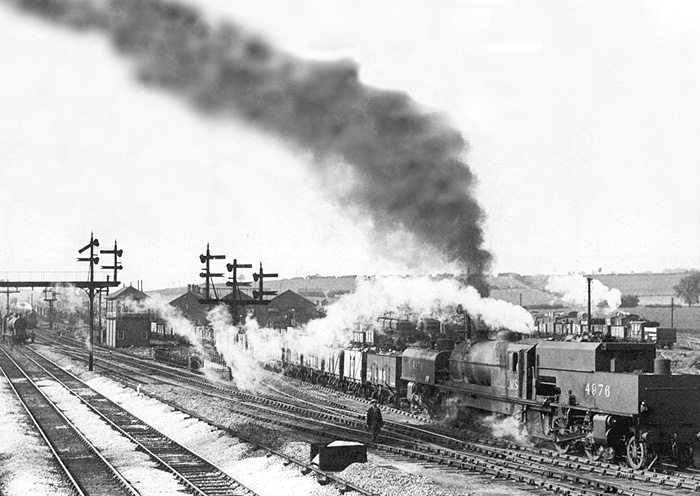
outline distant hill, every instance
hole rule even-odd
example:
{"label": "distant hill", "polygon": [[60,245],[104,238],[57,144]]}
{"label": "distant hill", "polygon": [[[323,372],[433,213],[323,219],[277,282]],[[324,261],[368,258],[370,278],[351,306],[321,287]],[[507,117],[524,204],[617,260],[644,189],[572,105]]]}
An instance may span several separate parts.
{"label": "distant hill", "polygon": [[298,277],[289,279],[271,280],[265,285],[271,290],[275,290],[279,292],[290,290],[300,293],[309,292],[318,292],[326,294],[330,293],[347,292],[353,291],[355,287],[357,276],[353,275],[345,276],[316,276]]}
{"label": "distant hill", "polygon": [[152,290],[144,291],[147,295],[152,297],[161,299],[167,301],[171,301],[188,292],[188,287],[176,287],[174,288],[169,288],[156,290]]}
{"label": "distant hill", "polygon": [[[649,305],[670,304],[670,299],[674,294],[673,287],[689,272],[665,272],[653,274],[597,274],[589,275],[611,288],[619,289],[623,295],[639,295],[641,305]],[[557,303],[558,299],[545,291],[550,276],[544,275],[522,275],[514,273],[503,273],[486,277],[491,290],[491,296],[516,304],[528,306]],[[280,292],[291,290],[301,294],[335,294],[354,291],[357,275],[336,276],[316,276],[310,276],[266,281],[265,288]],[[174,299],[186,292],[188,287],[182,287],[147,291],[148,295],[159,295],[167,299]],[[218,286],[223,295],[231,290],[222,285]],[[680,303],[676,297],[676,304]]]}
{"label": "distant hill", "polygon": [[628,274],[596,275],[592,276],[599,280],[608,287],[619,289],[624,294],[636,295],[642,297],[667,297],[670,302],[670,297],[674,295],[673,286],[678,284],[679,281],[689,273],[687,272],[679,273],[643,274]]}
{"label": "distant hill", "polygon": [[[623,295],[636,295],[640,297],[640,307],[623,309],[655,321],[659,321],[662,326],[671,326],[671,316],[670,301],[674,293],[673,288],[688,272],[665,272],[654,274],[597,274],[589,276],[597,279],[610,288],[619,289]],[[541,308],[553,305],[564,305],[557,297],[545,291],[550,276],[542,275],[521,275],[513,273],[505,273],[486,277],[491,290],[491,296],[515,304],[521,304],[527,308]],[[315,301],[320,300],[312,295],[337,295],[353,291],[358,276],[312,276],[268,281],[264,287],[281,293],[287,290],[292,290]],[[676,297],[674,313],[674,327],[688,329],[700,329],[700,307],[686,308]],[[187,287],[179,287],[145,292],[152,296],[159,296],[170,302],[187,291]],[[218,288],[220,296],[226,294],[231,290],[223,285]],[[650,307],[646,305],[658,305]]]}

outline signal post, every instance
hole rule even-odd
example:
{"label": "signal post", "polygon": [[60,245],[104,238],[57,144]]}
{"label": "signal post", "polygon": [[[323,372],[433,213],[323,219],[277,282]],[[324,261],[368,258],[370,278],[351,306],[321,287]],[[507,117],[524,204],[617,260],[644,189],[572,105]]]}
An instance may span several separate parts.
{"label": "signal post", "polygon": [[[207,244],[207,250],[205,254],[200,255],[200,262],[206,264],[199,276],[205,278],[205,297],[199,300],[200,304],[215,305],[224,303],[228,305],[233,319],[237,320],[238,312],[240,308],[250,305],[265,305],[269,304],[269,300],[264,299],[265,296],[277,295],[277,291],[264,290],[264,278],[278,277],[277,273],[264,273],[261,262],[259,272],[253,274],[254,281],[258,282],[258,289],[253,291],[253,299],[241,299],[241,287],[249,287],[251,282],[238,282],[238,269],[247,269],[252,268],[252,264],[240,264],[236,258],[232,263],[226,264],[226,270],[232,274],[225,285],[232,288],[231,298],[227,299],[219,298],[212,278],[219,277],[223,277],[224,273],[211,273],[210,260],[219,259],[224,259],[225,255],[212,255],[210,251],[209,244]],[[213,288],[213,298],[209,288]]]}

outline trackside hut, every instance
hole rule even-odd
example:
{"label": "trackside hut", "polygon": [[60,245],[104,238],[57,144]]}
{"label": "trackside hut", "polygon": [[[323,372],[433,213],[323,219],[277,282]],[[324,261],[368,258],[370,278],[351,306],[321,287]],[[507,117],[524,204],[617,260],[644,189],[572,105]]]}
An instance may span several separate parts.
{"label": "trackside hut", "polygon": [[150,311],[141,304],[149,296],[132,286],[128,286],[118,290],[107,297],[106,322],[106,345],[114,347],[149,346],[150,338],[149,334],[153,317]]}

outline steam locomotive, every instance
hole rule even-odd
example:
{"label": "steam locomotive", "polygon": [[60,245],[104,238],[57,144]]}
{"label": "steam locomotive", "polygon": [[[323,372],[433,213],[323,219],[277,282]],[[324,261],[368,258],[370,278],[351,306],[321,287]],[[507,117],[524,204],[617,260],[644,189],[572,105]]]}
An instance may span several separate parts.
{"label": "steam locomotive", "polygon": [[29,330],[29,325],[27,319],[18,313],[9,313],[4,316],[2,322],[2,338],[3,342],[8,342],[14,344],[25,344],[29,340],[34,343],[34,333]]}
{"label": "steam locomotive", "polygon": [[193,372],[199,372],[204,365],[204,361],[199,355],[190,353],[185,353],[167,348],[162,347],[160,348],[155,348],[153,353],[155,361],[158,361],[175,367],[187,369]]}
{"label": "steam locomotive", "polygon": [[299,350],[291,342],[282,351],[282,366],[286,373],[358,394],[370,395],[399,404],[406,402],[423,406],[433,415],[443,414],[449,410],[477,411],[517,418],[522,429],[534,440],[547,440],[563,451],[580,448],[592,459],[625,459],[632,468],[650,467],[661,457],[671,458],[680,466],[687,465],[692,458],[695,444],[700,438],[700,375],[671,375],[669,360],[656,359],[656,344],[636,342],[579,342],[536,340],[519,340],[518,334],[502,330],[493,339],[482,330],[456,344],[452,339],[438,340],[433,347],[410,347],[401,352],[381,352],[357,345],[314,352]]}

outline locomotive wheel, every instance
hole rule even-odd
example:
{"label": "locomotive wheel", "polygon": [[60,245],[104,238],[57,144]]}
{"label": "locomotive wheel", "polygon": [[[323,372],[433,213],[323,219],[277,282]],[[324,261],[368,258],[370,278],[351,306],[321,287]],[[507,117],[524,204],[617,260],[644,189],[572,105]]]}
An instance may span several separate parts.
{"label": "locomotive wheel", "polygon": [[556,434],[566,434],[568,431],[566,418],[562,417],[557,417],[552,420],[551,434],[554,434],[555,441],[554,442],[555,447],[558,452],[563,454],[569,452],[571,448],[571,443],[567,442],[556,442]]}
{"label": "locomotive wheel", "polygon": [[646,466],[649,456],[649,450],[646,443],[638,441],[635,437],[631,437],[627,442],[626,457],[627,461],[631,468],[636,469],[640,469]]}
{"label": "locomotive wheel", "polygon": [[599,461],[602,458],[606,451],[605,447],[597,443],[593,442],[585,445],[584,450],[588,459],[595,461]]}
{"label": "locomotive wheel", "polygon": [[569,452],[571,448],[571,444],[567,442],[555,442],[555,447],[556,451],[562,454],[565,454]]}

